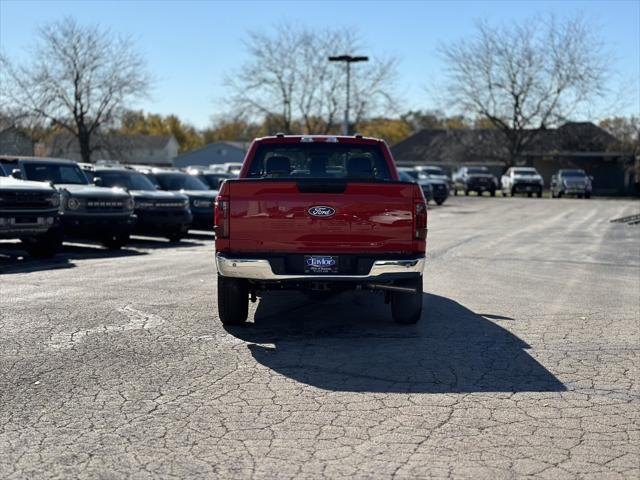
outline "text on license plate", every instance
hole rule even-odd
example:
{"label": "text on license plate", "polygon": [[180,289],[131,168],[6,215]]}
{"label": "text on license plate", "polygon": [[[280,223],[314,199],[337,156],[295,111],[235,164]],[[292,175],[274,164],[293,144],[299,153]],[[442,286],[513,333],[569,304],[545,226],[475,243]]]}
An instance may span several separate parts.
{"label": "text on license plate", "polygon": [[338,273],[338,257],[332,256],[314,256],[308,255],[304,257],[304,267],[305,273]]}

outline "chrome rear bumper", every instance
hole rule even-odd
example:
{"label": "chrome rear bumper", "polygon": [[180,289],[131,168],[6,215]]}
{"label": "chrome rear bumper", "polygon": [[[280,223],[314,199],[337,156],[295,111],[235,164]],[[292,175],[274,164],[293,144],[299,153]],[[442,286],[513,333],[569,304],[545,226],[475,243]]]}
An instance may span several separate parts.
{"label": "chrome rear bumper", "polygon": [[322,281],[333,280],[350,281],[348,280],[362,281],[373,280],[379,277],[385,277],[395,275],[422,274],[425,263],[425,257],[410,259],[401,259],[395,260],[391,259],[374,261],[369,274],[365,275],[290,275],[274,274],[268,259],[249,259],[227,257],[216,253],[216,265],[219,274],[226,277],[232,277],[256,280],[275,281],[298,280],[318,280]]}

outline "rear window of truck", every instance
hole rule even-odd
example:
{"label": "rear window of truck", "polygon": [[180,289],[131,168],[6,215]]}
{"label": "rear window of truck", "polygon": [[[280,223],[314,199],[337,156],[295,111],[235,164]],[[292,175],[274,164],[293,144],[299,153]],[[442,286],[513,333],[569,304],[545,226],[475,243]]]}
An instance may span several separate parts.
{"label": "rear window of truck", "polygon": [[391,175],[386,161],[380,148],[375,145],[368,145],[329,143],[301,143],[299,144],[263,144],[259,146],[250,166],[247,178],[312,179],[378,180],[383,181],[391,181]]}

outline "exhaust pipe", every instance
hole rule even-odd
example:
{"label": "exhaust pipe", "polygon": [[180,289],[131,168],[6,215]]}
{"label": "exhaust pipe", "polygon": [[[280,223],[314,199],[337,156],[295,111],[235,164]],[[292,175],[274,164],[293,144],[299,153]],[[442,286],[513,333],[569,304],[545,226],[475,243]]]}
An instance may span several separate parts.
{"label": "exhaust pipe", "polygon": [[412,294],[417,292],[417,288],[403,287],[398,286],[383,284],[365,284],[364,286],[369,289],[374,290],[379,290],[383,291],[392,292]]}

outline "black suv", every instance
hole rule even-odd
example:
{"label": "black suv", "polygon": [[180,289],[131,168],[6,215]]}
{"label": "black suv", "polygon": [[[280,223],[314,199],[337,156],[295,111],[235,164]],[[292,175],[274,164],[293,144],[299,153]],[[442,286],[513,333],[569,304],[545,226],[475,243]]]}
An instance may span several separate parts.
{"label": "black suv", "polygon": [[466,196],[470,192],[475,191],[480,196],[485,191],[489,192],[491,196],[495,196],[497,187],[497,180],[495,176],[488,171],[487,167],[479,166],[460,167],[460,169],[452,175],[454,195],[457,195],[459,190],[463,191]]}
{"label": "black suv", "polygon": [[55,185],[61,195],[60,217],[63,235],[73,237],[100,240],[107,248],[118,249],[127,243],[136,219],[133,213],[134,200],[124,189],[113,189],[94,186],[88,182],[87,178],[76,162],[60,159],[2,156],[0,160],[6,170],[10,170],[12,174],[26,180],[45,182]]}
{"label": "black suv", "polygon": [[30,256],[44,258],[53,256],[58,251],[62,241],[59,226],[58,210],[60,205],[60,196],[56,189],[50,185],[39,182],[30,182],[4,176],[6,174],[0,164],[0,239],[7,239],[19,238]]}
{"label": "black suv", "polygon": [[130,168],[122,167],[97,166],[90,164],[80,164],[83,170],[95,185],[112,188],[121,188],[127,190],[135,202],[135,213],[138,219],[134,228],[135,233],[166,236],[172,241],[179,241],[187,231],[192,221],[192,216],[189,206],[189,200],[187,196],[176,192],[166,192],[157,190],[154,184],[143,174]]}
{"label": "black suv", "polygon": [[218,192],[210,190],[201,180],[187,173],[177,170],[172,170],[153,168],[139,168],[154,184],[157,188],[161,190],[185,194],[189,199],[191,211],[193,215],[193,219],[191,227],[196,229],[213,230],[214,220],[214,207]]}

